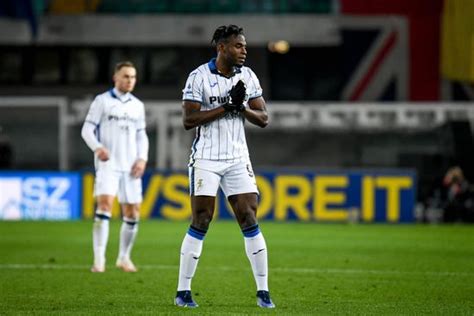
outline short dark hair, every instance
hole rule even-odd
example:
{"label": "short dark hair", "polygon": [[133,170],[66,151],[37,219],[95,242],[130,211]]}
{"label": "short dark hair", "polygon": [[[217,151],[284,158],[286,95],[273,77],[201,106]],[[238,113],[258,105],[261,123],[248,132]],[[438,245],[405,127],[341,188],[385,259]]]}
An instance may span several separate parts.
{"label": "short dark hair", "polygon": [[233,36],[244,35],[243,30],[244,29],[240,27],[235,25],[227,25],[229,26],[222,25],[224,26],[219,26],[215,31],[213,36],[211,42],[213,45],[217,45],[219,43],[224,41],[225,42],[227,41],[229,37]]}
{"label": "short dark hair", "polygon": [[130,61],[120,61],[122,62],[118,62],[115,66],[114,73],[115,73],[119,71],[124,67],[127,67],[136,68],[134,64]]}

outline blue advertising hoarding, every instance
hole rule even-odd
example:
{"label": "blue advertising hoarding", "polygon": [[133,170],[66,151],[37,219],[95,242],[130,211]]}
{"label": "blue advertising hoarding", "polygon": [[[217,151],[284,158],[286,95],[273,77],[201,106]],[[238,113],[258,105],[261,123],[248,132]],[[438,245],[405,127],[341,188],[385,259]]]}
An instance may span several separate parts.
{"label": "blue advertising hoarding", "polygon": [[[260,192],[258,214],[259,219],[266,219],[278,221],[297,220],[295,221],[337,222],[348,221],[401,223],[414,221],[414,210],[416,199],[416,172],[407,170],[359,171],[345,170],[332,172],[288,171],[257,172],[256,176],[258,188]],[[186,173],[172,172],[146,173],[143,179],[144,187],[144,198],[141,211],[141,218],[161,218],[175,220],[186,220],[190,218],[191,212],[188,189],[188,177]],[[89,173],[84,175],[83,200],[85,218],[92,218],[94,210],[94,203],[92,195],[93,175]],[[220,191],[216,203],[216,218],[232,218],[234,214]],[[114,216],[119,216],[119,208],[116,204],[113,212]]]}
{"label": "blue advertising hoarding", "polygon": [[81,217],[81,174],[76,172],[2,172],[0,174],[0,220],[64,220],[77,219]]}

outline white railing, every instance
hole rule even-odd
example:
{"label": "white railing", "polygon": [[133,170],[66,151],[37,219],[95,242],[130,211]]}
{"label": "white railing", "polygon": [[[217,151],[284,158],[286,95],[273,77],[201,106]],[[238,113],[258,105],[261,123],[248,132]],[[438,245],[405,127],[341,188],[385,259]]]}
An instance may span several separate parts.
{"label": "white railing", "polygon": [[[270,123],[267,129],[301,129],[326,130],[348,132],[356,130],[373,131],[414,131],[433,129],[451,120],[468,120],[474,123],[474,105],[467,103],[315,103],[277,102],[267,102]],[[192,140],[194,136],[194,131],[185,131],[182,125],[181,101],[161,101],[147,100],[146,103],[148,131],[156,133],[156,168],[163,169],[168,168],[179,169],[185,166]],[[24,107],[51,106],[58,107],[59,128],[58,133],[58,144],[59,166],[61,170],[68,170],[70,163],[69,146],[70,128],[82,125],[91,102],[91,99],[70,101],[65,98],[45,97],[2,97],[0,101],[0,110],[19,106]],[[256,128],[251,124],[247,124],[248,128]]]}
{"label": "white railing", "polygon": [[[450,120],[469,120],[474,122],[474,105],[467,103],[331,103],[298,103],[268,102],[268,109],[270,121],[268,129],[314,129],[347,132],[354,130],[364,130],[368,131],[381,130],[395,131],[426,130],[432,129]],[[185,165],[191,143],[194,136],[194,131],[185,131],[182,125],[181,106],[179,101],[150,101],[146,102],[148,127],[156,131],[157,135],[156,152],[156,168],[169,168],[178,169]],[[89,103],[84,104],[76,104],[76,122],[82,122]],[[248,128],[256,128],[252,124],[248,124]]]}

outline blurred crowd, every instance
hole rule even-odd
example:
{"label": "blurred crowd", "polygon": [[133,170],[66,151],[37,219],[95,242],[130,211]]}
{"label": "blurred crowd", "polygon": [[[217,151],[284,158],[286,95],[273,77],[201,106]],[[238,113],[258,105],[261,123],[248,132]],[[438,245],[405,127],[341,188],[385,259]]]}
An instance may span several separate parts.
{"label": "blurred crowd", "polygon": [[443,222],[474,222],[474,187],[467,181],[462,170],[458,165],[449,169],[444,177],[442,189],[444,198],[443,217]]}
{"label": "blurred crowd", "polygon": [[455,223],[459,222],[470,223],[474,223],[474,186],[467,180],[461,167],[457,166],[453,166],[448,169],[440,183],[435,186],[431,195],[425,203],[424,210],[422,217],[422,221],[430,222],[439,220],[446,223]]}

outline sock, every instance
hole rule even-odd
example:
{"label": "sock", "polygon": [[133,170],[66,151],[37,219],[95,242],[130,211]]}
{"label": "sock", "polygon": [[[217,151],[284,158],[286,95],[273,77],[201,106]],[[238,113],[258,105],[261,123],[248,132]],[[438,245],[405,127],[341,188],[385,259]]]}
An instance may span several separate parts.
{"label": "sock", "polygon": [[262,233],[260,231],[258,224],[256,224],[242,230],[244,237],[246,254],[251,264],[252,269],[255,280],[256,281],[257,291],[268,291],[268,274],[267,251],[265,240]]}
{"label": "sock", "polygon": [[133,218],[123,217],[123,222],[121,226],[120,234],[119,253],[118,260],[130,260],[130,256],[138,230],[138,220]]}
{"label": "sock", "polygon": [[203,230],[190,226],[187,233],[184,238],[181,248],[180,257],[180,266],[179,270],[178,291],[191,290],[191,282],[196,270],[200,255],[201,255],[203,243],[203,240],[207,231]]}
{"label": "sock", "polygon": [[95,266],[101,267],[105,266],[105,254],[108,240],[109,232],[109,221],[111,216],[110,212],[100,210],[96,210],[93,227],[93,241],[94,263]]}

